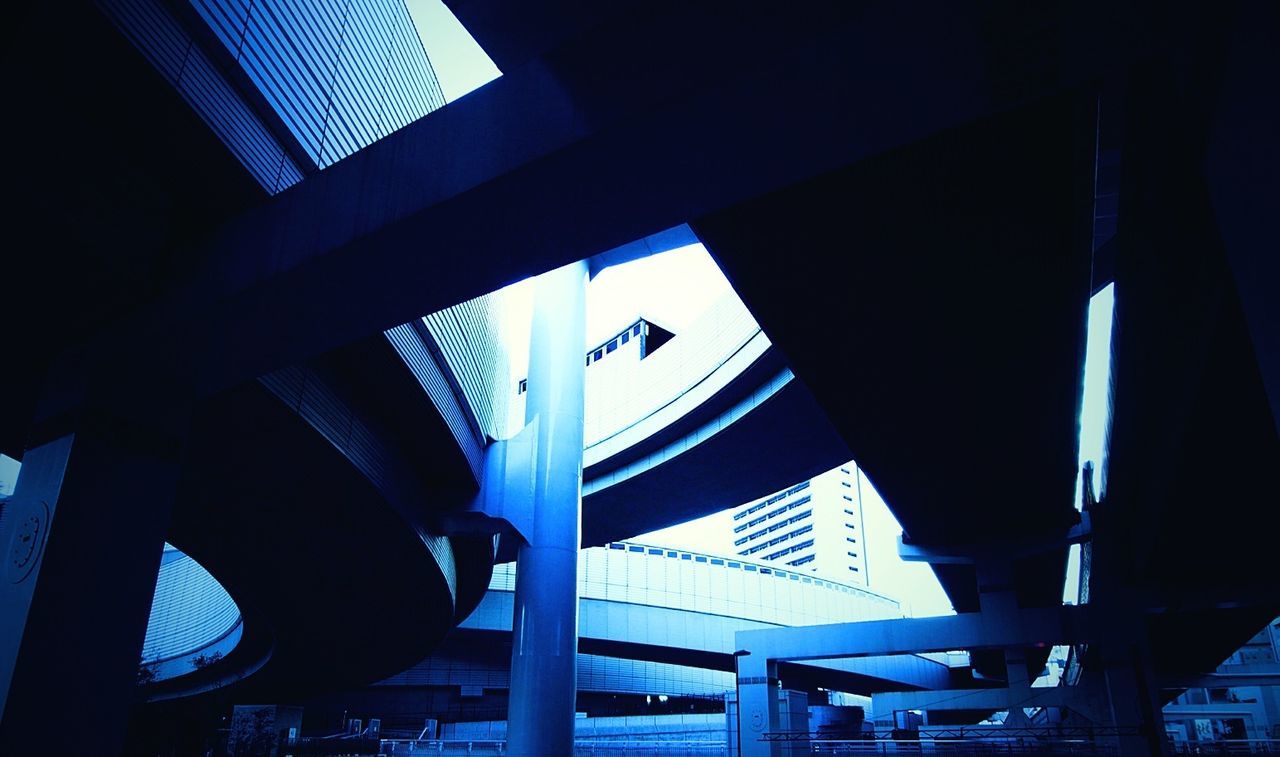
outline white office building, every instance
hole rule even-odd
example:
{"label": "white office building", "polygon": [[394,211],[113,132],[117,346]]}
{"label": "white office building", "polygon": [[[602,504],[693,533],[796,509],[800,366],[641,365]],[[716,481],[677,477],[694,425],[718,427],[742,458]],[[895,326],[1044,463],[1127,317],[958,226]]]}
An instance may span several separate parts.
{"label": "white office building", "polygon": [[726,549],[730,554],[767,563],[775,563],[790,570],[809,572],[829,580],[868,585],[868,567],[864,538],[864,518],[860,499],[859,472],[853,462],[844,465],[767,497],[735,508],[724,514],[730,541]]}
{"label": "white office building", "polygon": [[[731,291],[716,300],[703,315],[677,336],[642,317],[586,352],[586,463],[609,457],[635,426],[669,422],[680,415],[682,402],[696,401],[722,385],[705,379],[723,361],[735,359],[749,360],[768,347],[768,341],[742,302]],[[869,586],[859,471],[853,461],[761,499],[736,506],[731,500],[723,503],[725,511],[639,538],[678,548],[707,550],[732,558],[736,557],[847,584]]]}

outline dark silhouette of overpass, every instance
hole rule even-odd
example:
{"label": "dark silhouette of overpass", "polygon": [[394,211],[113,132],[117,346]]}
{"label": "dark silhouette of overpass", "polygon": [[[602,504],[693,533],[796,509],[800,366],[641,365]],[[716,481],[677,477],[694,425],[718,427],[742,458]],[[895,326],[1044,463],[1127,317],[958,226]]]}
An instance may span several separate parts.
{"label": "dark silhouette of overpass", "polygon": [[[1115,4],[910,11],[891,4],[800,3],[756,9],[687,3],[547,4],[535,10],[482,0],[455,7],[505,76],[269,199],[95,8],[24,8],[5,60],[27,117],[12,125],[9,176],[19,191],[7,205],[6,306],[15,366],[0,375],[6,409],[0,447],[35,469],[47,444],[76,435],[55,497],[58,510],[18,642],[1,744],[48,731],[55,695],[112,744],[119,739],[164,536],[211,568],[251,617],[269,618],[275,645],[261,691],[372,679],[428,648],[481,596],[493,541],[429,538],[438,513],[465,504],[480,484],[435,405],[386,345],[383,332],[427,313],[688,221],[711,251],[797,378],[743,421],[739,431],[635,480],[633,492],[651,502],[666,482],[728,479],[752,429],[790,423],[784,437],[811,444],[742,480],[734,495],[763,494],[848,451],[865,467],[916,547],[978,562],[934,566],[958,611],[979,610],[981,561],[1048,542],[1006,566],[1021,607],[1058,604],[1071,528],[1086,306],[1091,292],[1116,282],[1112,428],[1104,496],[1091,513],[1089,597],[1155,675],[1205,673],[1280,610],[1270,531],[1280,420],[1280,349],[1269,211],[1277,205],[1277,121],[1266,78],[1276,63],[1276,8],[1233,4],[1187,11]],[[584,503],[584,535],[603,541],[647,525],[615,521],[624,489]],[[352,652],[327,671],[308,670],[323,641]],[[689,496],[660,518],[695,516],[712,500]],[[348,618],[398,596],[396,617]],[[271,645],[247,640],[245,655]]]}

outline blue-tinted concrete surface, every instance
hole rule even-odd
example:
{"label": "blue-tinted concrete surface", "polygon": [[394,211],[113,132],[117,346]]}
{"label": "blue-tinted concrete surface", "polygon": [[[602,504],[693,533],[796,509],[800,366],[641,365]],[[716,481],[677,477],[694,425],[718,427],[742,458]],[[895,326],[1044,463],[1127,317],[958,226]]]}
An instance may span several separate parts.
{"label": "blue-tinted concrete surface", "polygon": [[572,750],[578,626],[577,561],[581,530],[582,466],[585,367],[581,348],[585,341],[586,287],[589,276],[588,265],[582,261],[544,274],[536,281],[525,419],[538,424],[534,450],[532,514],[527,542],[519,547],[517,561],[521,569],[514,594],[511,690],[509,714],[511,754],[521,755],[565,754]]}

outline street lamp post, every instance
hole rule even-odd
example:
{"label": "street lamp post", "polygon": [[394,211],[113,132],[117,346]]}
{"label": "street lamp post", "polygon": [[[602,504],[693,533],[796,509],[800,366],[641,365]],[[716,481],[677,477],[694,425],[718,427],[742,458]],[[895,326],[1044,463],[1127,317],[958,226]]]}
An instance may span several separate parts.
{"label": "street lamp post", "polygon": [[741,724],[743,715],[740,688],[740,658],[751,653],[747,650],[741,649],[734,651],[735,683],[735,707],[736,729],[737,740],[736,743],[736,754],[740,756],[742,753],[742,733]]}

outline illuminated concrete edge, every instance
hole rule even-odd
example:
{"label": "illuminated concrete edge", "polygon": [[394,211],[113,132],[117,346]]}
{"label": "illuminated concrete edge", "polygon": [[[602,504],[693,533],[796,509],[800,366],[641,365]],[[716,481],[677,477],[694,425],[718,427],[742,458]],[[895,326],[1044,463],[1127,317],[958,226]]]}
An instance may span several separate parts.
{"label": "illuminated concrete edge", "polygon": [[581,261],[544,274],[537,279],[530,349],[526,422],[537,426],[533,468],[532,523],[516,559],[522,569],[515,588],[512,622],[513,635],[509,708],[509,752],[514,755],[566,754],[572,752],[576,673],[578,605],[575,579],[581,530],[582,492],[582,452],[585,369],[582,348],[585,338],[586,288],[589,277],[588,263]]}
{"label": "illuminated concrete edge", "polygon": [[784,369],[765,384],[691,433],[679,438],[644,457],[592,480],[584,483],[583,495],[587,496],[639,475],[660,465],[716,435],[781,391],[795,377],[789,369]]}

